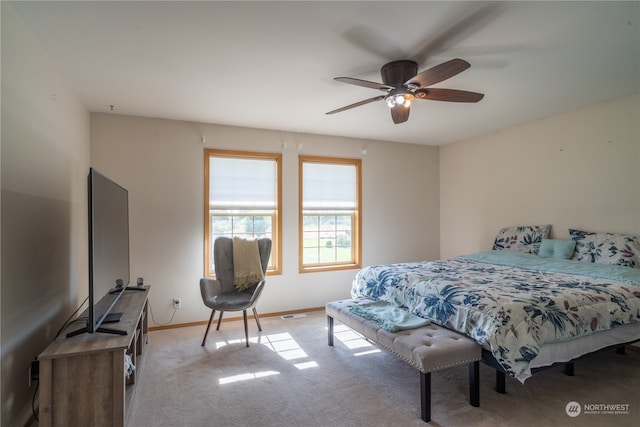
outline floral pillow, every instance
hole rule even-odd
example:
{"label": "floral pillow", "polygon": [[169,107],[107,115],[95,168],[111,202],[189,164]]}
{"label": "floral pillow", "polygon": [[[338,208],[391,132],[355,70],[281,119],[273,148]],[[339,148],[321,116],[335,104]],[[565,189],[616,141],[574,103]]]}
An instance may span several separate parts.
{"label": "floral pillow", "polygon": [[536,254],[538,253],[542,239],[546,239],[549,235],[551,225],[537,225],[535,226],[520,226],[503,228],[498,233],[494,242],[493,250],[508,250]]}
{"label": "floral pillow", "polygon": [[609,233],[603,233],[589,232],[573,229],[569,229],[569,233],[572,239],[576,241],[576,247],[572,259],[596,263],[626,266],[634,268],[640,268],[640,236]]}

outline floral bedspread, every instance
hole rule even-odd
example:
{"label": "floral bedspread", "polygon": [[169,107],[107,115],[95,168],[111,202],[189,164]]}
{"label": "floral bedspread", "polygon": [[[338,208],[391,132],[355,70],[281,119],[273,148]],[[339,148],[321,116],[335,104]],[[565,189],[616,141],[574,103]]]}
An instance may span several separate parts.
{"label": "floral bedspread", "polygon": [[493,251],[449,260],[369,266],[361,270],[353,281],[352,296],[384,301],[405,308],[412,313],[473,338],[480,344],[488,344],[494,357],[507,373],[523,382],[531,375],[529,364],[536,356],[544,343],[566,340],[640,320],[640,269],[613,266],[602,273],[600,266],[578,261],[541,259],[535,255],[507,253],[507,251]]}

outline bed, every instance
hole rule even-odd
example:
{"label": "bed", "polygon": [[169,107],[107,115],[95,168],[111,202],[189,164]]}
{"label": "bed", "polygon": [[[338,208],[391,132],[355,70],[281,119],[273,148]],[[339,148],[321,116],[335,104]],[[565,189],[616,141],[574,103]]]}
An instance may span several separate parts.
{"label": "bed", "polygon": [[393,304],[434,323],[464,334],[476,340],[493,358],[494,366],[523,383],[538,368],[572,360],[600,349],[640,340],[640,237],[610,233],[596,233],[570,229],[571,239],[548,239],[549,226],[524,226],[501,229],[490,251],[442,260],[368,266],[359,271],[353,282],[351,293],[354,298],[362,297]]}

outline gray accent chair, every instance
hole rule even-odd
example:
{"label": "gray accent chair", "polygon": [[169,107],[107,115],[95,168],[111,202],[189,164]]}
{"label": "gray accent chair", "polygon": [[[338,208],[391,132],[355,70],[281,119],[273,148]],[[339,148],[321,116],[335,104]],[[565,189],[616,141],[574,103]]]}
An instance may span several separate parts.
{"label": "gray accent chair", "polygon": [[[214,262],[216,279],[204,278],[200,279],[200,289],[204,304],[212,310],[208,325],[201,345],[204,346],[216,310],[220,312],[216,330],[219,330],[224,311],[243,311],[246,347],[249,347],[247,316],[247,309],[252,309],[259,331],[262,331],[257,311],[255,305],[264,288],[265,280],[262,280],[244,291],[238,291],[234,286],[233,245],[233,238],[219,237],[214,242]],[[266,276],[266,270],[271,251],[272,243],[268,238],[258,239],[258,245],[262,269]]]}

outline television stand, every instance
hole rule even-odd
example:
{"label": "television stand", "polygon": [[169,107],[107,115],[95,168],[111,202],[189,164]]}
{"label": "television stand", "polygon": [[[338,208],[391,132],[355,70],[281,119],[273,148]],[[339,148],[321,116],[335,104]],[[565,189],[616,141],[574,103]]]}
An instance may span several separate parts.
{"label": "television stand", "polygon": [[111,334],[118,335],[128,335],[127,331],[126,330],[122,330],[109,328],[105,328],[101,326],[96,329],[96,332]]}
{"label": "television stand", "polygon": [[[101,323],[103,325],[109,323],[119,323],[123,315],[123,312],[111,312],[106,315]],[[127,331],[125,330],[116,329],[99,326],[95,331],[98,332],[119,335],[127,335]]]}
{"label": "television stand", "polygon": [[[39,411],[39,427],[63,426],[122,427],[126,425],[127,410],[134,394],[137,374],[141,367],[142,359],[148,339],[148,292],[123,293],[115,304],[114,310],[123,314],[118,325],[126,335],[82,334],[69,339],[61,336],[52,342],[37,358],[40,362]],[[125,372],[125,355],[129,355],[133,364],[136,368],[127,379]]]}
{"label": "television stand", "polygon": [[123,313],[121,312],[111,312],[106,315],[101,323],[116,323],[120,321],[122,317]]}
{"label": "television stand", "polygon": [[[101,324],[110,323],[116,323],[120,321],[122,317],[123,313],[121,312],[111,312],[106,315],[101,323]],[[123,330],[108,328],[99,326],[95,332],[107,333],[119,335],[127,335],[127,331]],[[86,333],[89,333],[89,328],[88,324],[86,327],[67,333],[66,337],[69,338]]]}

